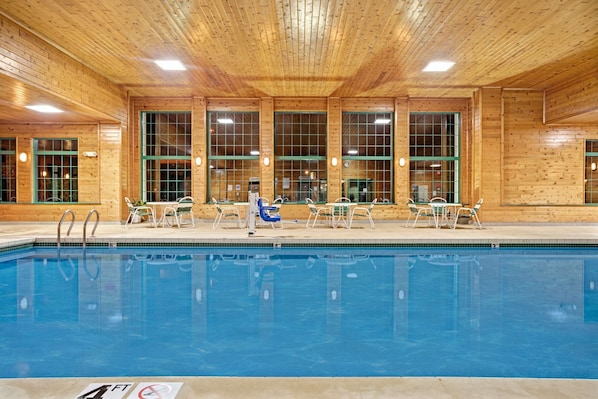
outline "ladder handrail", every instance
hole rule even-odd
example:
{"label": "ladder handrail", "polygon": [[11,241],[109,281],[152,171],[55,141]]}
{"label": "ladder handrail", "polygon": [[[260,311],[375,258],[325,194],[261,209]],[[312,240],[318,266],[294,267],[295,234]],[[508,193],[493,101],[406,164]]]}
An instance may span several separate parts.
{"label": "ladder handrail", "polygon": [[72,229],[73,225],[75,221],[75,215],[73,211],[68,209],[63,213],[63,215],[58,224],[57,231],[57,247],[60,248],[61,230],[61,226],[67,214],[71,214],[72,216],[71,223],[66,235],[68,236],[70,233]]}
{"label": "ladder handrail", "polygon": [[83,230],[83,240],[82,244],[84,249],[86,245],[86,227],[89,220],[92,214],[96,213],[96,221],[93,229],[91,235],[92,237],[94,234],[96,229],[99,222],[99,213],[96,209],[92,209],[88,214],[88,215],[84,223]]}

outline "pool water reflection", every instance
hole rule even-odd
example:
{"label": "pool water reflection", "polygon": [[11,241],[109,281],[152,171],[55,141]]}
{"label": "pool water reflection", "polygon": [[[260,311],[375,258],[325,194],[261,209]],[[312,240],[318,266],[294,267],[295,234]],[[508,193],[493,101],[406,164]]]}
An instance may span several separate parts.
{"label": "pool water reflection", "polygon": [[0,377],[163,376],[440,376],[598,378],[598,288],[598,253],[593,249],[367,248],[143,248],[108,249],[39,248],[5,253],[0,258]]}

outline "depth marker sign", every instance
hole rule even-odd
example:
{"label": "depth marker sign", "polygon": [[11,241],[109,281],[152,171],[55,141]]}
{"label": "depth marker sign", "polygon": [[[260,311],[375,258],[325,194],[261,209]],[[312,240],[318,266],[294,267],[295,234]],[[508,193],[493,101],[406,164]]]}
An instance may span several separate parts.
{"label": "depth marker sign", "polygon": [[122,399],[129,390],[135,383],[129,382],[121,382],[119,383],[93,383],[88,385],[86,389],[81,392],[75,399]]}
{"label": "depth marker sign", "polygon": [[129,396],[128,399],[175,399],[183,383],[171,382],[141,382]]}

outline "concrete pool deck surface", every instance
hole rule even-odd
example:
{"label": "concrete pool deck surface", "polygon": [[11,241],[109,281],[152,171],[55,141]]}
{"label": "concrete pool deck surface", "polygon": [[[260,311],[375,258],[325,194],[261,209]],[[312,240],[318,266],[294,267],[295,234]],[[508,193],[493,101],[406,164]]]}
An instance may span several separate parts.
{"label": "concrete pool deck surface", "polygon": [[[75,399],[89,384],[99,382],[184,382],[177,399],[262,398],[441,398],[594,398],[598,389],[598,380],[546,379],[413,377],[386,378],[240,378],[218,377],[131,377],[108,378],[60,378],[38,379],[34,378],[0,379],[0,399]],[[195,227],[173,228],[153,228],[146,224],[133,225],[129,230],[117,223],[100,222],[92,238],[93,222],[87,226],[88,245],[111,243],[143,242],[152,243],[196,243],[220,245],[251,244],[337,244],[387,244],[391,245],[412,244],[496,244],[513,243],[573,245],[577,244],[598,245],[598,224],[553,223],[513,224],[485,224],[481,231],[468,226],[461,226],[456,229],[433,229],[424,222],[414,229],[404,227],[404,221],[376,221],[376,229],[370,229],[366,222],[352,229],[320,227],[305,229],[305,221],[287,222],[283,230],[273,229],[269,226],[259,227],[253,236],[249,236],[246,230],[237,228],[228,223],[217,230],[212,230],[212,220],[198,220]],[[0,222],[0,249],[36,242],[57,242],[57,223],[38,223],[28,222],[16,223]],[[70,224],[65,221],[61,229],[61,240],[64,244],[82,242],[83,227],[81,222],[75,223],[70,235],[65,237]]]}

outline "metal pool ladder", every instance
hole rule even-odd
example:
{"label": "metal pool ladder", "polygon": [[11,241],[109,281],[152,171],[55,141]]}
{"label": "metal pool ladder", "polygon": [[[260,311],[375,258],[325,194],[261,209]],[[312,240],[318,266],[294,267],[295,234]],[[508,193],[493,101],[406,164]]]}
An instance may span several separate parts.
{"label": "metal pool ladder", "polygon": [[83,239],[82,244],[84,249],[86,246],[86,227],[91,215],[95,213],[96,217],[96,220],[91,235],[92,237],[94,234],[96,229],[99,222],[99,213],[96,209],[92,209],[88,214],[88,215],[84,223],[83,230]]}
{"label": "metal pool ladder", "polygon": [[57,247],[60,248],[61,232],[61,226],[67,214],[70,214],[72,217],[71,221],[70,226],[66,234],[68,236],[70,233],[72,229],[75,219],[75,215],[73,211],[68,209],[63,213],[63,215],[58,224],[57,231]]}
{"label": "metal pool ladder", "polygon": [[[61,219],[58,224],[57,231],[57,247],[60,248],[61,232],[61,226],[66,216],[69,214],[72,216],[70,225],[66,235],[67,237],[71,231],[75,221],[75,215],[72,210],[66,209]],[[96,209],[92,209],[89,213],[84,223],[83,230],[83,239],[82,244],[84,249],[86,245],[86,230],[87,224],[92,214],[96,213],[96,221],[94,227],[92,231],[91,236],[94,234],[96,229],[99,222],[99,214]]]}

